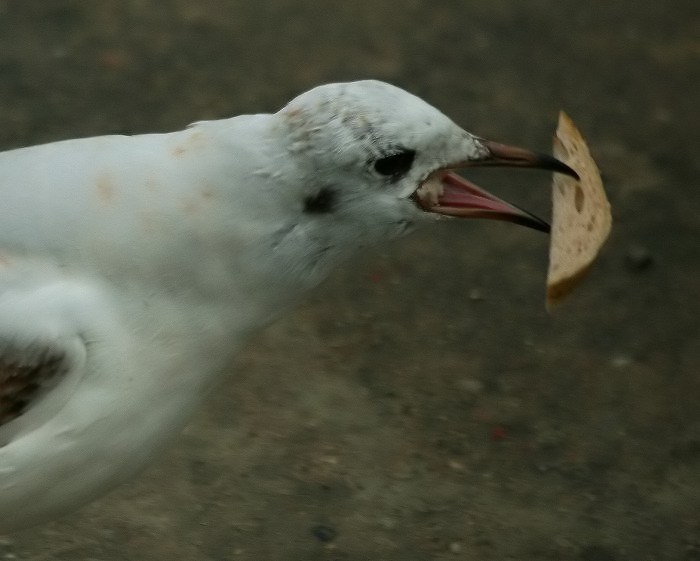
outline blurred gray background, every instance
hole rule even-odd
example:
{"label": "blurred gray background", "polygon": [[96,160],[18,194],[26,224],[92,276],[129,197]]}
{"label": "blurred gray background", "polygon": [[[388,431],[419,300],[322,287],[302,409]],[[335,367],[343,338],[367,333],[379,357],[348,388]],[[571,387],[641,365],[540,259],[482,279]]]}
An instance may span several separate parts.
{"label": "blurred gray background", "polygon": [[[560,107],[578,123],[602,169],[615,214],[614,232],[591,277],[562,309],[549,316],[543,306],[548,239],[544,235],[509,225],[474,221],[444,222],[361,258],[338,272],[294,313],[252,342],[220,389],[170,452],[137,480],[63,520],[0,539],[0,559],[39,560],[455,560],[700,561],[700,290],[700,194],[699,183],[700,15],[696,0],[657,2],[593,0],[381,1],[244,0],[0,0],[0,146],[4,149],[77,136],[174,130],[196,120],[276,110],[294,95],[319,83],[372,77],[390,81],[426,99],[469,130],[487,138],[547,151]],[[549,216],[549,175],[490,170],[469,176],[496,193],[542,215]]]}

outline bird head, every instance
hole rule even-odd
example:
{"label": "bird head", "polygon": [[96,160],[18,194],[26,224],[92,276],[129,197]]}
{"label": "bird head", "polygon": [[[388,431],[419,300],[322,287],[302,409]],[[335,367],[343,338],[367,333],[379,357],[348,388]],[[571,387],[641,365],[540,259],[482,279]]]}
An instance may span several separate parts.
{"label": "bird head", "polygon": [[361,81],[322,85],[299,95],[274,115],[275,157],[279,159],[281,183],[274,201],[275,223],[280,225],[273,235],[274,252],[305,277],[321,279],[339,257],[383,239],[399,237],[421,222],[437,217],[481,218],[508,221],[543,231],[549,231],[549,225],[535,216],[493,195],[454,172],[458,169],[479,166],[509,166],[543,168],[575,176],[575,172],[553,157],[485,140],[464,130],[431,105],[399,88],[379,81]]}
{"label": "bird head", "polygon": [[361,81],[323,85],[301,94],[278,113],[288,131],[287,149],[307,166],[308,178],[304,183],[303,212],[318,218],[354,218],[356,222],[371,227],[375,222],[399,235],[427,216],[447,216],[504,220],[547,232],[550,225],[535,216],[495,196],[454,172],[458,169],[479,166],[510,166],[540,168],[577,176],[568,166],[550,156],[486,140],[464,130],[442,113],[419,98],[397,87],[378,81]]}

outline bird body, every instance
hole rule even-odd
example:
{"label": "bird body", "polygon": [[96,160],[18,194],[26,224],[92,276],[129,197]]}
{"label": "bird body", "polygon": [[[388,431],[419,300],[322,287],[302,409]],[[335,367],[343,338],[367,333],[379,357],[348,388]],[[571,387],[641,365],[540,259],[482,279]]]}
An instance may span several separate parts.
{"label": "bird body", "polygon": [[[324,278],[344,257],[384,239],[398,237],[434,214],[414,192],[429,178],[446,176],[448,166],[493,159],[488,143],[468,134],[427,103],[393,86],[372,81],[321,86],[298,97],[277,113],[198,123],[176,133],[100,137],[63,141],[0,153],[0,532],[40,523],[86,503],[139,471],[176,436],[219,379],[248,335],[275,319]],[[486,197],[492,217],[535,220],[494,197]],[[464,210],[475,206],[452,192],[449,180],[435,201]]]}

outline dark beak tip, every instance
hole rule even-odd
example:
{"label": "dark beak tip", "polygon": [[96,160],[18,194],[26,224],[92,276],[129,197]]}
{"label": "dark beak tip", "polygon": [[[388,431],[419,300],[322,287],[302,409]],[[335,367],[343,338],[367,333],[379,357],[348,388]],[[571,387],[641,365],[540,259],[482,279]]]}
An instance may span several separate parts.
{"label": "dark beak tip", "polygon": [[578,182],[581,179],[578,173],[570,167],[562,162],[562,165],[565,166],[565,170],[561,172],[577,180]]}
{"label": "dark beak tip", "polygon": [[526,211],[523,211],[524,215],[522,221],[518,222],[522,225],[530,228],[547,234],[551,233],[551,225],[547,222],[532,214]]}
{"label": "dark beak tip", "polygon": [[511,166],[537,168],[565,174],[579,180],[579,175],[573,169],[563,162],[551,155],[491,141],[484,139],[479,139],[487,150],[488,154],[479,161],[476,162],[472,165],[501,166]]}
{"label": "dark beak tip", "polygon": [[578,173],[569,166],[555,157],[544,154],[539,154],[539,161],[534,167],[538,167],[569,176],[577,180],[580,180]]}

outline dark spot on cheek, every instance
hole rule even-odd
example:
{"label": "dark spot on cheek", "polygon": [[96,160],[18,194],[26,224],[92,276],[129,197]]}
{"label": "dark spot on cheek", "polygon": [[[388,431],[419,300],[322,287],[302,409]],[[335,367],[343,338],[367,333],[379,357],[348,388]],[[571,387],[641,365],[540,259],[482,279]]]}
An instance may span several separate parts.
{"label": "dark spot on cheek", "polygon": [[324,214],[332,212],[334,210],[337,198],[336,192],[331,187],[324,187],[317,192],[307,197],[304,201],[304,212],[311,214]]}

